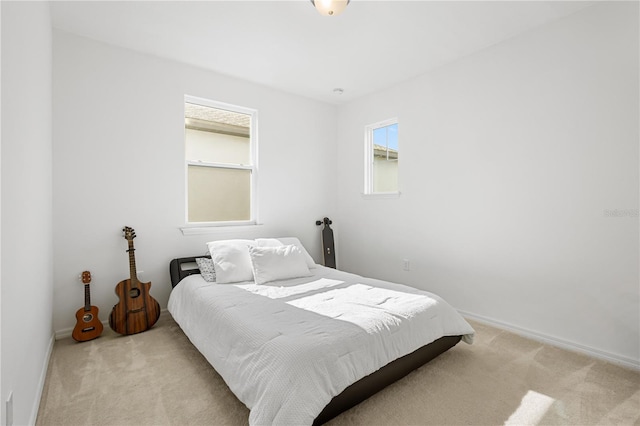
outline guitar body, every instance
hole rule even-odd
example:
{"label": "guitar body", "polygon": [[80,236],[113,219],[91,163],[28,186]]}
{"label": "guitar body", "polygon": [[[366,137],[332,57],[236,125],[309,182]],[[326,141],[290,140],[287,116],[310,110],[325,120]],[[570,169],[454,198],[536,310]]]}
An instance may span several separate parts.
{"label": "guitar body", "polygon": [[150,295],[149,290],[152,284],[139,282],[134,286],[131,279],[127,279],[120,282],[116,285],[115,292],[118,295],[120,302],[114,306],[110,315],[109,320],[110,327],[119,334],[128,335],[143,332],[152,327],[157,321],[160,315],[160,307],[158,302]]}
{"label": "guitar body", "polygon": [[72,333],[73,339],[79,342],[91,340],[100,336],[103,330],[103,325],[98,316],[99,309],[95,306],[90,306],[89,312],[82,308],[78,309],[76,313],[76,318],[77,322]]}
{"label": "guitar body", "polygon": [[143,283],[138,280],[136,270],[133,240],[136,236],[134,230],[129,227],[123,227],[123,233],[125,238],[128,242],[128,246],[130,274],[130,278],[119,282],[116,286],[115,291],[120,301],[113,308],[109,318],[110,327],[116,332],[120,334],[127,335],[134,334],[146,331],[154,325],[160,316],[160,308],[159,304],[150,294],[151,282]]}
{"label": "guitar body", "polygon": [[73,339],[79,342],[82,342],[94,339],[100,336],[103,330],[103,325],[98,316],[99,310],[96,306],[91,306],[90,295],[90,289],[89,285],[91,281],[91,274],[88,270],[81,273],[81,279],[85,288],[85,306],[76,312],[76,325],[72,333]]}

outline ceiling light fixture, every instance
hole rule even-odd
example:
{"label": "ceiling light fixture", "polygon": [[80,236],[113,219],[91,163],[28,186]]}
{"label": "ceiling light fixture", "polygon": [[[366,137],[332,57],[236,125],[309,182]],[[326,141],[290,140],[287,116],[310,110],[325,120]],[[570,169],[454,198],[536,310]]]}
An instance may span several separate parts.
{"label": "ceiling light fixture", "polygon": [[327,16],[336,16],[340,14],[346,7],[349,4],[350,0],[310,0],[320,14]]}

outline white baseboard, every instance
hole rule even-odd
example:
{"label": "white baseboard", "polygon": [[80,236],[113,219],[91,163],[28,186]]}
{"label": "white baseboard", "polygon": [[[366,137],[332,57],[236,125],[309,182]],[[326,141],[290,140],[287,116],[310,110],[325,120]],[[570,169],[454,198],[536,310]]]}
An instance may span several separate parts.
{"label": "white baseboard", "polygon": [[59,330],[54,332],[54,334],[55,340],[59,340],[71,336],[73,331],[73,328],[64,328],[66,329]]}
{"label": "white baseboard", "polygon": [[459,310],[460,314],[472,320],[514,333],[530,339],[568,350],[581,353],[629,368],[640,371],[640,360],[633,359],[604,351],[573,342],[530,330],[486,317]]}
{"label": "white baseboard", "polygon": [[43,391],[48,370],[48,368],[54,345],[55,339],[55,335],[52,333],[49,343],[46,355],[42,366],[41,371],[39,382],[37,388],[37,392],[31,412],[29,424],[31,425],[35,425],[39,410],[39,406],[41,401]]}

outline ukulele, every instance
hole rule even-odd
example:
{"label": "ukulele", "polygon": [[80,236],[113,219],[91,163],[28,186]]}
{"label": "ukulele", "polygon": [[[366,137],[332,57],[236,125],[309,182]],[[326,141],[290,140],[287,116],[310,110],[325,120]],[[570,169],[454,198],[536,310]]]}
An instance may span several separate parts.
{"label": "ukulele", "polygon": [[89,285],[91,281],[91,274],[88,270],[81,273],[81,279],[85,288],[85,306],[76,312],[76,318],[77,322],[72,333],[73,339],[79,342],[91,340],[100,336],[103,330],[103,325],[98,317],[99,310],[96,306],[92,306],[90,300],[90,292]]}
{"label": "ukulele", "polygon": [[160,307],[158,302],[150,296],[149,291],[151,283],[143,283],[138,280],[136,270],[133,240],[136,236],[134,230],[129,227],[123,227],[124,238],[128,241],[128,246],[130,274],[130,278],[122,281],[117,284],[115,288],[115,292],[118,296],[120,301],[113,308],[109,318],[110,327],[116,332],[120,334],[127,335],[134,334],[146,331],[154,325],[160,316]]}

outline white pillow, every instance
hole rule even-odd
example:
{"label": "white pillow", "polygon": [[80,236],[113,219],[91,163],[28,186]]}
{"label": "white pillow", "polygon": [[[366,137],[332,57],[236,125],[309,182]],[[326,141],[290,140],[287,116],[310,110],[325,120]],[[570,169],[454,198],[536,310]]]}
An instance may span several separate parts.
{"label": "white pillow", "polygon": [[255,284],[263,284],[271,281],[309,276],[311,274],[307,265],[302,251],[295,245],[284,245],[277,247],[260,247],[252,246],[248,247],[252,265]]}
{"label": "white pillow", "polygon": [[308,268],[310,269],[316,267],[316,263],[312,258],[297,237],[285,237],[283,238],[268,238],[256,239],[255,242],[258,247],[276,247],[286,245],[294,245],[298,247],[302,252],[306,262]]}
{"label": "white pillow", "polygon": [[210,252],[214,267],[217,284],[223,284],[253,280],[253,275],[250,256],[248,247],[256,244],[251,240],[225,240],[210,242],[206,244]]}

